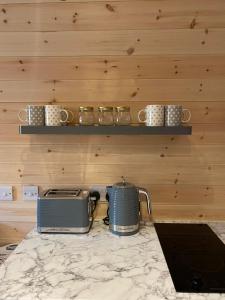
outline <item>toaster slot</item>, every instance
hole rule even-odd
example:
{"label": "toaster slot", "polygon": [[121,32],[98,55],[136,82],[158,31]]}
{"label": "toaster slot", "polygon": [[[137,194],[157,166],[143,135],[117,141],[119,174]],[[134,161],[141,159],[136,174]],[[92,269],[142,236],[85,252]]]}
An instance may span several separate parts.
{"label": "toaster slot", "polygon": [[57,197],[55,198],[62,197],[75,197],[79,196],[79,195],[81,191],[80,189],[51,189],[47,191],[46,191],[44,195],[44,197],[48,198],[49,197]]}

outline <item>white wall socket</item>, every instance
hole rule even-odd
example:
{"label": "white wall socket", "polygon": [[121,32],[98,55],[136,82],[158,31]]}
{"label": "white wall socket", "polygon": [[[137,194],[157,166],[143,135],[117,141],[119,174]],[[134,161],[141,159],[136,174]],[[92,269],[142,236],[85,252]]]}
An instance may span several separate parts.
{"label": "white wall socket", "polygon": [[105,200],[106,194],[106,186],[104,185],[91,185],[90,188],[91,191],[98,191],[100,194],[100,200],[105,201],[106,199]]}
{"label": "white wall socket", "polygon": [[12,186],[7,186],[5,185],[3,186],[4,185],[0,186],[0,200],[5,201],[12,201],[13,199],[13,191]]}
{"label": "white wall socket", "polygon": [[34,200],[34,201],[37,200],[38,196],[38,186],[26,185],[27,186],[23,186],[23,200],[27,201]]}

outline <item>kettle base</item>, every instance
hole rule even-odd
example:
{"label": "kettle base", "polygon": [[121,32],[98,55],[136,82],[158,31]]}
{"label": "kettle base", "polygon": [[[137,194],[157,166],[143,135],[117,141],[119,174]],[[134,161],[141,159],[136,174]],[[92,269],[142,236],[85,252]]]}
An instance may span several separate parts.
{"label": "kettle base", "polygon": [[130,236],[135,234],[138,233],[139,229],[138,230],[131,232],[119,232],[111,230],[109,231],[116,235],[121,236]]}
{"label": "kettle base", "polygon": [[119,225],[109,224],[109,228],[112,233],[119,236],[128,236],[136,234],[139,230],[139,223],[135,225],[126,225],[128,226],[123,225]]}

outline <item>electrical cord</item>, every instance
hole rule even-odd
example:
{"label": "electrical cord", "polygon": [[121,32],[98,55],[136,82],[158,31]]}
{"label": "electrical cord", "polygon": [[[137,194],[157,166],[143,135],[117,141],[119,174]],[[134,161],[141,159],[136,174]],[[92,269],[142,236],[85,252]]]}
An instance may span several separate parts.
{"label": "electrical cord", "polygon": [[109,207],[107,210],[107,216],[104,218],[103,219],[104,224],[108,226],[109,224]]}
{"label": "electrical cord", "polygon": [[97,206],[97,204],[100,198],[100,193],[97,191],[92,191],[91,193],[90,191],[91,207],[91,213],[90,211],[91,220],[89,228],[89,232],[91,228],[92,228],[94,219],[94,212]]}
{"label": "electrical cord", "polygon": [[[104,218],[103,219],[104,224],[108,226],[109,224],[109,208],[108,206],[107,212],[107,216]],[[109,195],[110,194],[106,193],[106,199],[109,203]]]}

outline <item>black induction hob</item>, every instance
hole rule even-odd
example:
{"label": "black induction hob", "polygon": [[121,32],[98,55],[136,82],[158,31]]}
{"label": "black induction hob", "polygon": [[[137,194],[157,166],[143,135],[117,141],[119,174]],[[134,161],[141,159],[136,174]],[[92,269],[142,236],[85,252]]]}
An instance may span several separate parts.
{"label": "black induction hob", "polygon": [[214,293],[225,293],[225,245],[210,228],[208,225],[202,224],[186,224],[156,223],[155,226],[159,239],[175,288],[177,292]]}

